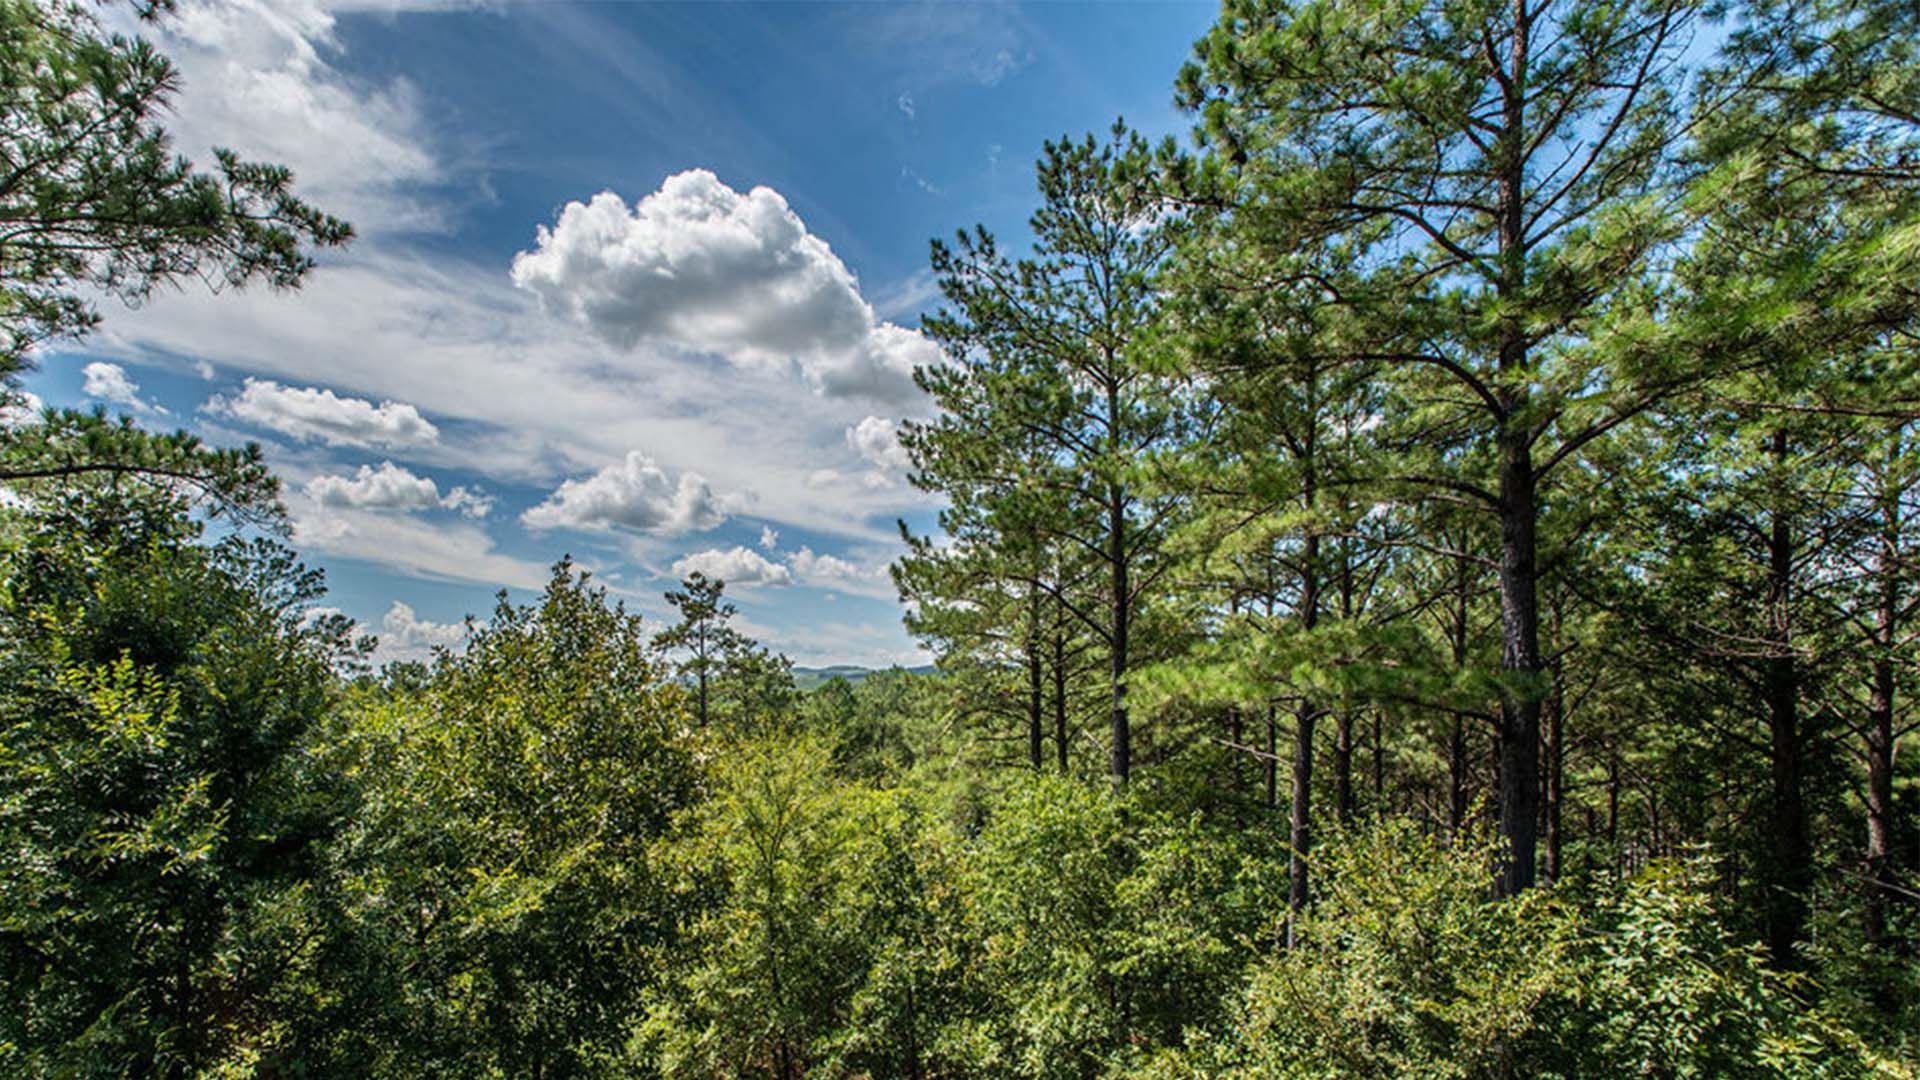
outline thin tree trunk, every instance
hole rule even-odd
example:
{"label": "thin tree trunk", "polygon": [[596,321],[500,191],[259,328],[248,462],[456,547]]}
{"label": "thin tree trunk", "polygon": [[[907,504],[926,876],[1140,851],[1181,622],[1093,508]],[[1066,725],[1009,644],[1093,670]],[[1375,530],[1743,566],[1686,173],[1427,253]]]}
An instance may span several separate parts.
{"label": "thin tree trunk", "polygon": [[1354,718],[1351,710],[1343,708],[1336,717],[1336,737],[1334,763],[1335,773],[1335,799],[1337,820],[1342,826],[1351,825],[1355,810],[1355,797],[1353,783],[1353,758]]}
{"label": "thin tree trunk", "polygon": [[1381,710],[1375,709],[1372,713],[1371,738],[1372,748],[1372,769],[1373,813],[1376,818],[1383,815],[1386,809],[1384,798],[1384,765],[1383,722]]}
{"label": "thin tree trunk", "polygon": [[1450,841],[1458,843],[1464,826],[1467,807],[1467,791],[1468,750],[1464,718],[1457,712],[1453,714],[1448,746],[1449,795],[1447,828]]}
{"label": "thin tree trunk", "polygon": [[[1295,918],[1306,906],[1309,888],[1309,862],[1311,846],[1311,807],[1314,728],[1320,711],[1317,704],[1310,695],[1303,698],[1298,708],[1293,753],[1289,826],[1290,865],[1288,943],[1292,943]],[[1301,547],[1301,589],[1298,614],[1301,631],[1310,636],[1317,628],[1320,603],[1320,538],[1310,525]],[[1312,435],[1309,431],[1302,456],[1303,470],[1302,502],[1310,515],[1316,506],[1316,480]]]}
{"label": "thin tree trunk", "polygon": [[1277,717],[1275,707],[1270,701],[1266,708],[1265,743],[1266,755],[1263,761],[1264,775],[1264,804],[1266,809],[1270,811],[1277,809],[1277,764],[1278,760],[1277,731]]}
{"label": "thin tree trunk", "polygon": [[[1772,863],[1766,905],[1768,946],[1776,964],[1784,968],[1795,967],[1797,944],[1803,938],[1808,914],[1807,893],[1811,883],[1811,842],[1804,808],[1802,742],[1798,721],[1798,667],[1792,638],[1791,589],[1794,543],[1791,519],[1782,494],[1771,514],[1768,542],[1769,553],[1768,628],[1771,650],[1764,662],[1764,680],[1770,740],[1772,792]],[[1775,432],[1772,443],[1776,484],[1783,484],[1788,445],[1785,430]]]}
{"label": "thin tree trunk", "polygon": [[1894,945],[1887,928],[1888,906],[1900,876],[1893,850],[1893,784],[1896,762],[1895,718],[1897,685],[1893,653],[1901,637],[1900,538],[1903,527],[1902,493],[1892,473],[1901,447],[1898,432],[1881,485],[1881,541],[1877,559],[1878,591],[1870,692],[1865,743],[1867,771],[1866,805],[1867,817],[1866,873],[1868,880],[1865,915],[1867,940],[1883,950]]}
{"label": "thin tree trunk", "polygon": [[1037,772],[1041,770],[1043,762],[1043,664],[1038,637],[1039,607],[1039,593],[1035,589],[1030,595],[1025,641],[1028,682],[1028,745],[1031,767]]}
{"label": "thin tree trunk", "polygon": [[1559,676],[1556,663],[1555,686],[1547,704],[1545,752],[1546,756],[1544,829],[1545,835],[1544,882],[1549,885],[1558,881],[1562,875],[1564,750],[1564,697],[1558,682]]}
{"label": "thin tree trunk", "polygon": [[[1463,714],[1457,710],[1451,713],[1446,756],[1448,767],[1448,801],[1447,834],[1450,842],[1457,843],[1464,828],[1468,801],[1470,760],[1467,731]],[[1456,557],[1454,563],[1453,610],[1448,632],[1453,672],[1464,672],[1468,662],[1468,643],[1472,581],[1471,569],[1465,557]],[[1470,540],[1464,535],[1453,542],[1463,552]]]}
{"label": "thin tree trunk", "polygon": [[1125,544],[1125,510],[1123,496],[1118,487],[1109,489],[1109,531],[1112,596],[1111,600],[1112,628],[1110,655],[1111,721],[1110,775],[1115,791],[1123,788],[1129,779],[1131,764],[1131,733],[1126,696],[1127,656],[1131,608],[1129,578]]}
{"label": "thin tree trunk", "polygon": [[1621,871],[1619,839],[1620,765],[1618,750],[1609,754],[1606,794],[1607,802],[1606,832],[1616,875]]}
{"label": "thin tree trunk", "polygon": [[1290,817],[1290,849],[1289,902],[1290,914],[1287,931],[1287,945],[1293,945],[1295,919],[1307,904],[1309,881],[1309,854],[1311,846],[1311,824],[1310,807],[1312,772],[1312,755],[1310,750],[1317,715],[1311,704],[1305,704],[1298,711],[1293,766]]}
{"label": "thin tree trunk", "polygon": [[1057,623],[1053,635],[1053,720],[1057,767],[1060,774],[1065,775],[1069,770],[1067,681],[1065,637]]}
{"label": "thin tree trunk", "polygon": [[[1343,826],[1350,825],[1354,815],[1353,767],[1353,709],[1344,702],[1337,716],[1334,764],[1336,813],[1338,822]],[[1339,590],[1342,623],[1350,625],[1354,616],[1354,587],[1351,545],[1343,540],[1341,546]]]}
{"label": "thin tree trunk", "polygon": [[1895,745],[1893,723],[1895,680],[1892,662],[1883,654],[1874,658],[1866,740],[1867,760],[1867,827],[1866,869],[1868,879],[1866,903],[1866,932],[1869,943],[1884,948],[1891,944],[1887,929],[1887,905],[1895,879],[1891,838],[1892,828]]}

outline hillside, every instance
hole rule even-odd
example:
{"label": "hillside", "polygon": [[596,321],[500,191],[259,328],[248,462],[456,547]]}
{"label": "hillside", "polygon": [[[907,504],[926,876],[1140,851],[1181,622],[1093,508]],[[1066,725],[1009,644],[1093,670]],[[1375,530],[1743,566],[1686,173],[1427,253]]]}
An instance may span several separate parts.
{"label": "hillside", "polygon": [[[877,671],[893,669],[877,669],[854,665],[832,665],[824,667],[793,667],[792,674],[796,688],[802,691],[812,691],[837,677],[856,685]],[[911,674],[931,674],[937,669],[932,665],[921,665],[904,669]]]}

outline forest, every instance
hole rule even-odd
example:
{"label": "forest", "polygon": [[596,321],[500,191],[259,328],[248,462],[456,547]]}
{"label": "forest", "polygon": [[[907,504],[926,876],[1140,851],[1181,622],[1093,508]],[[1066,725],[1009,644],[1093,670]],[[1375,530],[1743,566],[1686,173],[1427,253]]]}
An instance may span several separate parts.
{"label": "forest", "polygon": [[[1920,765],[1898,752],[1920,721],[1920,9],[1903,0],[1229,0],[1169,85],[1193,136],[1157,143],[1106,117],[1043,148],[1027,236],[967,228],[930,245],[939,298],[920,320],[944,358],[914,374],[938,412],[900,427],[914,482],[943,506],[931,534],[904,525],[893,573],[907,627],[939,663],[797,689],[791,661],[748,636],[724,581],[694,574],[665,595],[679,621],[642,620],[572,560],[556,564],[543,595],[469,619],[465,646],[383,667],[292,546],[278,481],[257,446],[219,447],[105,412],[7,406],[0,441],[0,1075],[38,1077],[1228,1078],[1920,1077]],[[81,3],[0,0],[0,369],[10,393],[45,356],[175,283],[298,290],[354,229],[303,198],[287,168],[223,154],[208,168],[178,155],[165,128],[177,78],[166,57]],[[139,19],[177,18],[169,0],[142,0]]]}

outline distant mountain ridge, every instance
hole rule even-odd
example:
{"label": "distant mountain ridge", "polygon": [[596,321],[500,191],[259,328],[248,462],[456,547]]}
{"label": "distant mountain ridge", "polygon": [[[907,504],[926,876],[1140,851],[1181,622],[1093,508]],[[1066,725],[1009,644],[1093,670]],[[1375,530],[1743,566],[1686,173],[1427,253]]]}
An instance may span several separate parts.
{"label": "distant mountain ridge", "polygon": [[[871,668],[855,665],[833,665],[824,667],[793,667],[792,673],[797,689],[812,690],[836,678],[844,679],[850,683],[858,683],[870,675],[893,668]],[[937,669],[932,665],[921,665],[903,669],[912,674],[931,674]]]}

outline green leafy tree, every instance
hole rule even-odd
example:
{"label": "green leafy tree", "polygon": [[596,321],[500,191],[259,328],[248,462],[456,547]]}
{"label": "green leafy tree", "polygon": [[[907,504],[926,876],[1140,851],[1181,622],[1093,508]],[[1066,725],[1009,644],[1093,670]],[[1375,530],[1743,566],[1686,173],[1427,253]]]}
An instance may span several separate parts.
{"label": "green leafy tree", "polygon": [[314,616],[322,579],[271,540],[206,542],[184,499],[138,487],[69,493],[52,508],[10,512],[0,545],[0,909],[0,1068],[17,1075],[200,1075],[276,1059],[306,1019],[301,987],[317,962],[306,897],[323,880],[327,849],[349,804],[344,780],[313,750],[337,697],[334,668],[358,656],[343,616]]}
{"label": "green leafy tree", "polygon": [[714,799],[697,812],[698,822],[678,854],[688,878],[714,891],[715,899],[689,927],[689,950],[637,1029],[632,1052],[667,1077],[800,1079],[826,1056],[831,1033],[845,1020],[874,941],[868,905],[880,902],[870,876],[885,871],[889,853],[911,849],[887,799],[868,800],[859,789],[834,782],[827,748],[815,740],[779,738],[744,747],[720,764]]}
{"label": "green leafy tree", "polygon": [[308,1057],[354,1075],[594,1075],[616,1058],[688,910],[653,851],[703,790],[692,747],[682,741],[685,701],[639,624],[563,561],[539,601],[525,606],[502,600],[488,622],[475,625],[465,652],[440,656],[422,689],[400,687],[365,701],[341,737],[345,762],[365,781],[353,827],[336,848],[335,934],[343,958],[320,986],[315,1007],[323,1032]]}

